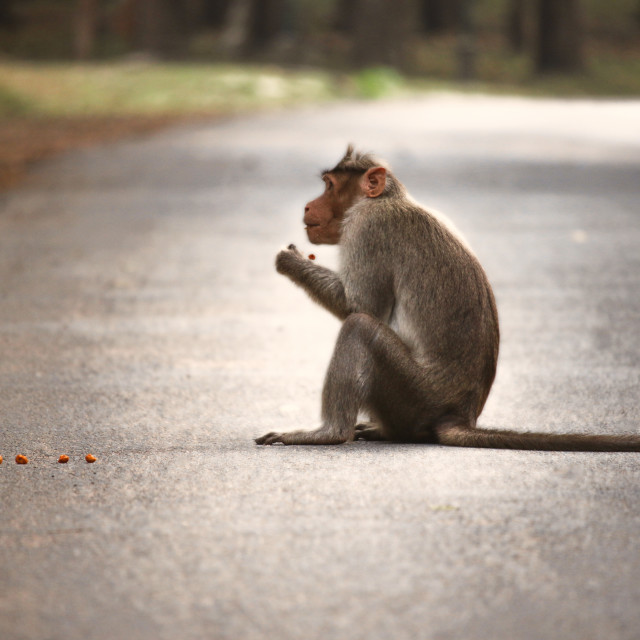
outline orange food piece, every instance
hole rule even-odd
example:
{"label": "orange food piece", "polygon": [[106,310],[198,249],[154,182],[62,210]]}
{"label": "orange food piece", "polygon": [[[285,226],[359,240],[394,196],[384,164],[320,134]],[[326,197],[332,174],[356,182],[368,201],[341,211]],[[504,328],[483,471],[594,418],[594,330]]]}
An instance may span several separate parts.
{"label": "orange food piece", "polygon": [[316,256],[313,254],[309,254],[308,258],[311,260],[315,260]]}
{"label": "orange food piece", "polygon": [[0,454],[0,464],[2,464],[3,460],[2,456]]}
{"label": "orange food piece", "polygon": [[15,459],[16,463],[19,464],[28,464],[28,459],[26,456],[19,454],[18,454]]}
{"label": "orange food piece", "polygon": [[91,454],[87,454],[85,457],[86,462],[88,463],[92,463],[96,461],[98,459]]}
{"label": "orange food piece", "polygon": [[64,454],[60,456],[58,462],[61,463],[67,463],[69,460],[69,456]]}

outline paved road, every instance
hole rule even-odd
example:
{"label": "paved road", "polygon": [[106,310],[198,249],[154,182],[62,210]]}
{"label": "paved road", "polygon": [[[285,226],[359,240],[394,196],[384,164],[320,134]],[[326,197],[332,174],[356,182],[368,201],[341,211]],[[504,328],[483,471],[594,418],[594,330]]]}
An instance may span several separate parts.
{"label": "paved road", "polygon": [[[41,166],[26,185],[2,197],[0,213],[0,454],[0,638],[7,640],[476,639],[636,639],[640,631],[640,455],[507,452],[371,443],[321,448],[256,448],[251,438],[266,431],[317,425],[320,385],[339,325],[271,268],[277,248],[292,241],[307,248],[300,218],[303,203],[319,191],[318,171],[336,161],[349,140],[387,157],[415,197],[450,214],[475,249],[495,286],[504,337],[498,375],[481,423],[491,427],[619,433],[640,431],[640,138],[639,102],[533,101],[525,99],[438,95],[409,101],[349,105],[267,115],[172,131],[159,136],[65,156]],[[318,247],[318,263],[335,264],[334,248]],[[12,462],[18,452],[31,458],[27,467]],[[67,466],[55,462],[62,452],[72,456]],[[99,459],[91,466],[82,459],[89,451]]]}

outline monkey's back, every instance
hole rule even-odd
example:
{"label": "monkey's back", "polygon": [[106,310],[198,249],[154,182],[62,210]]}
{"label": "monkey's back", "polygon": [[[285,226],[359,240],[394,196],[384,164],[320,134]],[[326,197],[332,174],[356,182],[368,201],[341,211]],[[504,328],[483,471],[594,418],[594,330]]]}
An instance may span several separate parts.
{"label": "monkey's back", "polygon": [[[353,207],[346,220],[341,244],[345,256],[344,265],[354,264],[368,256],[367,268],[369,273],[363,278],[363,265],[356,269],[346,269],[342,274],[347,295],[361,304],[358,310],[370,313],[391,326],[410,349],[415,360],[441,379],[443,393],[452,394],[451,402],[456,402],[463,397],[469,398],[476,416],[480,413],[494,378],[498,355],[499,335],[497,312],[493,294],[485,273],[477,259],[462,240],[436,216],[406,197],[386,198]],[[375,281],[379,284],[376,294],[367,291]],[[364,284],[365,291],[356,290]]]}

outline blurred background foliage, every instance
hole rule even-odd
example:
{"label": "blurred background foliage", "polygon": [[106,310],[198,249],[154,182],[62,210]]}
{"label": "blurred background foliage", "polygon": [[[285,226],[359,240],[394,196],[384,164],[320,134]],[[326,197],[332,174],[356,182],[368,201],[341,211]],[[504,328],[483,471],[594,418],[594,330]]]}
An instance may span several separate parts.
{"label": "blurred background foliage", "polygon": [[[112,60],[119,58],[161,61],[271,63],[293,68],[309,67],[341,71],[386,67],[411,77],[445,80],[466,79],[522,86],[543,74],[577,75],[587,82],[594,76],[603,84],[599,92],[637,93],[639,80],[640,0],[0,0],[0,56],[15,60]],[[616,74],[601,72],[610,65],[624,70]],[[590,84],[589,91],[598,91],[597,83]]]}
{"label": "blurred background foliage", "polygon": [[634,96],[640,94],[640,0],[0,0],[0,186],[16,173],[14,165],[74,144],[151,128],[168,121],[342,97],[369,98],[440,88],[567,96]]}

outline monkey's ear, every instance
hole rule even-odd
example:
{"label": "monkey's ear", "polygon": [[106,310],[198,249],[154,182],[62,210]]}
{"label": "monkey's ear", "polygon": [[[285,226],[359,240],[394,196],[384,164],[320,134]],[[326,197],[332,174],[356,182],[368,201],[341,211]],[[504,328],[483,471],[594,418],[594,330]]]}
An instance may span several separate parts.
{"label": "monkey's ear", "polygon": [[373,198],[377,197],[384,191],[386,184],[386,169],[383,167],[374,167],[368,170],[367,170],[362,179],[361,186],[366,197]]}

